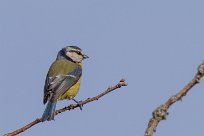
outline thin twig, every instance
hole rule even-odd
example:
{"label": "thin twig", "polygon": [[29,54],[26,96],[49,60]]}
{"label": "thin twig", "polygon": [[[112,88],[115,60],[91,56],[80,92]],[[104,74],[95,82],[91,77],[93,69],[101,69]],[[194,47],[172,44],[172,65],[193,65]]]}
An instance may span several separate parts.
{"label": "thin twig", "polygon": [[[103,96],[123,86],[127,86],[127,85],[124,79],[121,79],[119,83],[116,85],[112,87],[110,87],[104,92],[94,97],[86,99],[87,100],[82,101],[78,104],[72,104],[68,106],[61,109],[55,111],[55,115],[59,115],[58,114],[66,111],[75,109],[76,108],[80,106],[78,105],[84,105],[93,101],[97,100]],[[9,133],[8,133],[3,136],[14,136],[23,132],[35,125],[41,122],[42,122],[42,118],[37,118],[37,119],[21,128]]]}
{"label": "thin twig", "polygon": [[178,101],[182,99],[189,91],[189,90],[197,84],[198,84],[201,79],[204,75],[204,61],[198,68],[198,70],[196,74],[192,80],[181,90],[175,95],[171,97],[162,105],[158,107],[154,110],[152,114],[152,118],[150,120],[148,124],[148,126],[145,133],[145,136],[152,136],[153,134],[156,130],[156,128],[161,120],[165,120],[167,116],[169,113],[167,112],[170,107],[173,104]]}

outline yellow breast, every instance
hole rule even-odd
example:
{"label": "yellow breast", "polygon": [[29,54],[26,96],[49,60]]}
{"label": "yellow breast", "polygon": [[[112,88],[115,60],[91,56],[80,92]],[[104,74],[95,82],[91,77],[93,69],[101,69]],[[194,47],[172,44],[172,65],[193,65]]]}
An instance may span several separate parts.
{"label": "yellow breast", "polygon": [[59,98],[58,100],[70,99],[74,98],[77,94],[80,88],[80,86],[81,78],[80,78],[75,85],[74,85],[69,89],[67,90],[65,94],[60,97]]}

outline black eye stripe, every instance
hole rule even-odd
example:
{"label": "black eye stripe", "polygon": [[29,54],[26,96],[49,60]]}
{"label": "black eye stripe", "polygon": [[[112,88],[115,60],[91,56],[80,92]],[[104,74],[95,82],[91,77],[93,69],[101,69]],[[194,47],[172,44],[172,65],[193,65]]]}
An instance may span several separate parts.
{"label": "black eye stripe", "polygon": [[76,51],[77,54],[81,55],[81,52],[80,51]]}
{"label": "black eye stripe", "polygon": [[74,52],[78,54],[78,55],[82,55],[83,54],[79,51],[75,50],[70,50],[70,52]]}

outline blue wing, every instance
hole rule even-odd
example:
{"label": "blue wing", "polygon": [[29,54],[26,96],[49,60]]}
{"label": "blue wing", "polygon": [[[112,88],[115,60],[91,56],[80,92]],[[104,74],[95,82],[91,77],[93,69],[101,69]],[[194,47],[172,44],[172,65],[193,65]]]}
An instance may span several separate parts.
{"label": "blue wing", "polygon": [[54,77],[49,77],[49,75],[47,75],[44,88],[44,105],[50,98],[53,101],[55,101],[61,96],[71,87],[75,84],[77,83],[77,82],[80,78],[82,74],[82,70],[80,66],[77,66],[74,70],[70,72],[63,76],[62,75],[58,75]]}

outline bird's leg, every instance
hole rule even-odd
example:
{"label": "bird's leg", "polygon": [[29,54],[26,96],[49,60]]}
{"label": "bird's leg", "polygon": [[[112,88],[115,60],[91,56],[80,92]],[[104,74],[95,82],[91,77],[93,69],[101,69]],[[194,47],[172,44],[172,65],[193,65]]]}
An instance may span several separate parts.
{"label": "bird's leg", "polygon": [[77,99],[72,98],[72,100],[76,102],[79,106],[80,110],[82,110],[83,105],[80,104],[80,101],[75,100]]}

